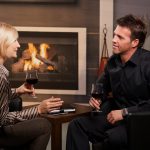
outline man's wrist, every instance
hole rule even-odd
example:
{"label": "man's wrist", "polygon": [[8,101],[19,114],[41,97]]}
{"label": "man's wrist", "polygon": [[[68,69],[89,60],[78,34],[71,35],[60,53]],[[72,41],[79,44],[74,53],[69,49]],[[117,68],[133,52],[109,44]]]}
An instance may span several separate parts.
{"label": "man's wrist", "polygon": [[123,118],[127,116],[129,113],[128,114],[128,109],[127,108],[123,108],[122,110],[122,114]]}

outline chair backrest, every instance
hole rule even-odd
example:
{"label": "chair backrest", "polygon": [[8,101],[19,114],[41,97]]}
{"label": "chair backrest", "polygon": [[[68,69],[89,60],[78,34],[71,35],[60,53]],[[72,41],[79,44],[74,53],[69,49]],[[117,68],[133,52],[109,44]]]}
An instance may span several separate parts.
{"label": "chair backrest", "polygon": [[129,145],[129,150],[146,150],[147,148],[150,149],[150,112],[144,112],[146,113],[142,113],[130,114],[128,118],[128,129]]}

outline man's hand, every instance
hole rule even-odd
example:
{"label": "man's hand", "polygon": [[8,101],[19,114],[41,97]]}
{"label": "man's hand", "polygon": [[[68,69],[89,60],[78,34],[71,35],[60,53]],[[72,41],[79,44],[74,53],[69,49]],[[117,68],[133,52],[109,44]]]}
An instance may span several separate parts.
{"label": "man's hand", "polygon": [[53,110],[58,109],[61,107],[64,101],[61,100],[61,98],[57,98],[51,97],[51,98],[44,100],[39,104],[38,109],[39,114],[46,113],[47,113]]}
{"label": "man's hand", "polygon": [[107,116],[107,119],[109,123],[113,124],[120,120],[123,120],[122,111],[123,110],[115,110],[111,111]]}
{"label": "man's hand", "polygon": [[100,109],[101,100],[96,99],[95,100],[92,96],[89,101],[90,106],[98,110]]}

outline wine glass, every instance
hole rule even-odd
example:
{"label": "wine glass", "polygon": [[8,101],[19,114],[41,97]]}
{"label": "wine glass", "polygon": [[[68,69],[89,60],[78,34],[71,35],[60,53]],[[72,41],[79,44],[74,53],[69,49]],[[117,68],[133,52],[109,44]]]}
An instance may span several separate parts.
{"label": "wine glass", "polygon": [[[96,83],[94,84],[93,82],[91,90],[91,96],[95,99],[100,103],[100,102],[103,97],[103,93],[104,95],[103,90],[103,84],[101,83]],[[100,111],[98,110],[96,109],[96,111]]]}
{"label": "wine glass", "polygon": [[[26,79],[27,87],[30,88],[31,88],[31,85],[33,85],[37,83],[38,81],[38,75],[37,70],[28,70],[26,73]],[[35,94],[31,96],[34,98],[38,98],[37,97]]]}

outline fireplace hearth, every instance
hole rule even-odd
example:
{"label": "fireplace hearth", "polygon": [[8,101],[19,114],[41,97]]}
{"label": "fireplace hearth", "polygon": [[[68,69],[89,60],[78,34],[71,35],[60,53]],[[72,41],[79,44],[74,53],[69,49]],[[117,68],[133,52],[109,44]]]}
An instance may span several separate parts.
{"label": "fireplace hearth", "polygon": [[37,93],[42,94],[71,94],[86,95],[86,28],[71,28],[67,27],[63,28],[59,27],[16,27],[19,33],[19,42],[21,47],[18,51],[18,58],[16,59],[8,60],[5,65],[9,68],[10,74],[10,80],[12,84],[13,88],[20,86],[25,80],[25,74],[27,70],[37,70],[39,79],[39,82],[35,86]]}

